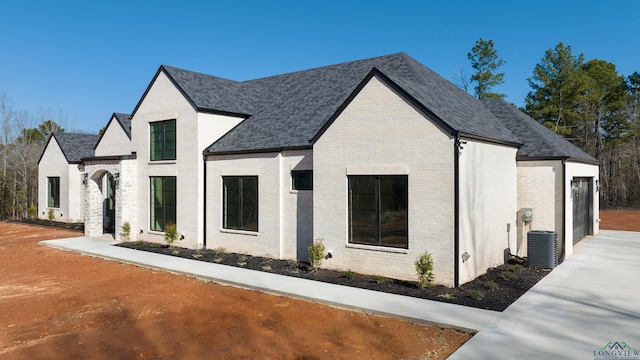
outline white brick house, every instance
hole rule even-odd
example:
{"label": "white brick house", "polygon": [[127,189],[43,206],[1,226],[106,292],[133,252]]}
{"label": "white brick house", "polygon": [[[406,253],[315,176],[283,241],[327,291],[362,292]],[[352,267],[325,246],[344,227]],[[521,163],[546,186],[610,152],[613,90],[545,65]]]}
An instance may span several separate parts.
{"label": "white brick house", "polygon": [[[558,231],[563,257],[572,254],[574,242],[598,231],[598,162],[501,99],[479,101],[403,53],[248,81],[237,82],[162,65],[130,117],[129,145],[112,120],[91,158],[84,159],[89,181],[85,187],[87,235],[97,235],[104,227],[105,175],[111,174],[115,187],[115,229],[129,221],[133,239],[161,242],[165,224],[175,223],[182,238],[178,246],[216,248],[283,259],[306,259],[308,246],[316,239],[322,239],[332,257],[323,263],[325,267],[415,280],[413,261],[424,250],[434,254],[436,282],[451,286],[465,283],[505,260],[505,252],[526,257],[526,233],[529,229]],[[523,218],[523,209],[533,209],[533,218]]]}

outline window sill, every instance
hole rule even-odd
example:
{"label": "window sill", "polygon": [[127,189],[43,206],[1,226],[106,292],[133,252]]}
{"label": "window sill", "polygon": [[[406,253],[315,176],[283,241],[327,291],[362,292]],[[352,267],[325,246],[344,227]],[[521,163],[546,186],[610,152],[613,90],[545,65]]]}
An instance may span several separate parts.
{"label": "window sill", "polygon": [[165,233],[160,231],[153,230],[149,230],[147,233],[150,235],[157,235],[164,236]]}
{"label": "window sill", "polygon": [[176,164],[176,160],[158,160],[156,161],[150,161],[149,160],[148,165],[169,165]]}
{"label": "window sill", "polygon": [[375,246],[359,244],[354,244],[348,243],[344,246],[347,248],[363,250],[381,252],[400,254],[408,254],[410,250],[406,249],[380,246]]}
{"label": "window sill", "polygon": [[258,236],[259,234],[259,232],[249,231],[245,230],[225,229],[220,229],[220,232],[223,233],[235,234],[239,235]]}

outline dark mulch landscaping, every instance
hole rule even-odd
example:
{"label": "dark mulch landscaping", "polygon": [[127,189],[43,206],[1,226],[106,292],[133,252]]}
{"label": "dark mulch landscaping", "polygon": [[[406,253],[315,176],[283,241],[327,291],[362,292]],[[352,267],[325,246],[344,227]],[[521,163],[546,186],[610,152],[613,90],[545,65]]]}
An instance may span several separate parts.
{"label": "dark mulch landscaping", "polygon": [[84,223],[73,223],[59,222],[41,219],[22,219],[18,220],[12,220],[9,222],[14,222],[28,224],[33,225],[53,227],[65,229],[70,230],[84,231]]}
{"label": "dark mulch landscaping", "polygon": [[[127,242],[116,244],[122,247],[226,265],[325,282],[414,297],[498,311],[504,310],[546,275],[551,270],[526,267],[520,265],[508,264],[489,269],[487,273],[473,281],[456,288],[450,288],[438,285],[432,286],[422,290],[417,282],[413,282],[368,275],[320,269],[315,272],[309,270],[309,264],[288,260],[280,260],[212,250],[195,250],[142,242]],[[494,286],[488,285],[488,281],[492,281]]]}

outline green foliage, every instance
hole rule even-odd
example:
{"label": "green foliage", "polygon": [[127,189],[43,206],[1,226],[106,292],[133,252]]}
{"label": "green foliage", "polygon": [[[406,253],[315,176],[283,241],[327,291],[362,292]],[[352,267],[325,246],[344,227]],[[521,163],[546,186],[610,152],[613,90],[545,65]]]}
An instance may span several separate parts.
{"label": "green foliage", "polygon": [[55,220],[55,212],[53,208],[49,208],[47,213],[48,217],[48,220],[52,221]]}
{"label": "green foliage", "polygon": [[314,243],[308,247],[309,259],[310,266],[312,271],[316,271],[319,266],[320,266],[326,255],[326,250],[324,245],[321,239],[314,241]]}
{"label": "green foliage", "polygon": [[453,293],[444,292],[440,294],[439,293],[438,297],[448,300],[456,299],[455,298],[453,294]]}
{"label": "green foliage", "polygon": [[125,222],[121,225],[121,231],[120,235],[121,235],[125,242],[127,242],[130,240],[130,236],[131,228],[129,221]]}
{"label": "green foliage", "polygon": [[431,286],[435,277],[433,270],[434,262],[431,254],[427,252],[424,252],[416,258],[414,264],[419,283],[422,289]]}
{"label": "green foliage", "polygon": [[484,288],[490,290],[494,290],[499,288],[498,284],[497,284],[493,281],[486,281],[483,285]]}
{"label": "green foliage", "polygon": [[37,218],[38,210],[36,206],[32,205],[28,208],[28,218],[32,220]]}
{"label": "green foliage", "polygon": [[374,275],[372,278],[373,282],[374,282],[379,285],[385,282],[386,282],[387,278],[383,277],[385,276],[378,275]]}
{"label": "green foliage", "polygon": [[272,270],[271,266],[269,265],[264,265],[266,266],[262,266],[262,270],[266,272],[268,272]]}
{"label": "green foliage", "polygon": [[483,299],[485,295],[484,292],[483,292],[479,290],[469,290],[466,292],[466,296],[474,300],[478,300],[479,301]]}
{"label": "green foliage", "polygon": [[355,272],[349,269],[345,271],[344,271],[342,275],[344,278],[351,279],[355,277]]}
{"label": "green foliage", "polygon": [[515,264],[510,266],[510,270],[516,273],[522,272],[525,268],[523,265],[519,264]]}
{"label": "green foliage", "polygon": [[499,274],[499,275],[503,280],[508,281],[512,280],[514,277],[514,273],[510,271],[504,271]]}
{"label": "green foliage", "polygon": [[504,73],[497,73],[496,71],[505,64],[504,60],[498,57],[497,52],[494,47],[493,40],[483,40],[481,37],[475,44],[467,56],[476,72],[471,77],[471,81],[476,83],[475,89],[476,97],[480,99],[496,97],[503,97],[506,95],[490,92],[493,87],[504,83]]}
{"label": "green foliage", "polygon": [[178,235],[177,228],[176,224],[167,224],[166,226],[165,224],[164,234],[164,238],[167,243],[170,247],[173,247],[173,243],[178,239]]}

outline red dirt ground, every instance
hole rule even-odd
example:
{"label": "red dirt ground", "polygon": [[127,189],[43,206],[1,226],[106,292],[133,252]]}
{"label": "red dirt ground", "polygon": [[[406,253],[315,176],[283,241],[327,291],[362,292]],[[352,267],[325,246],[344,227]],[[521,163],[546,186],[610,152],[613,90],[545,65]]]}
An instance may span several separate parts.
{"label": "red dirt ground", "polygon": [[600,210],[599,216],[601,220],[599,229],[610,230],[640,231],[640,210]]}
{"label": "red dirt ground", "polygon": [[5,359],[318,359],[444,359],[470,338],[470,334],[448,329],[416,325],[403,321],[339,309],[319,304],[209,283],[187,277],[52,249],[38,244],[40,240],[80,236],[79,232],[11,223],[0,222],[0,358]]}

